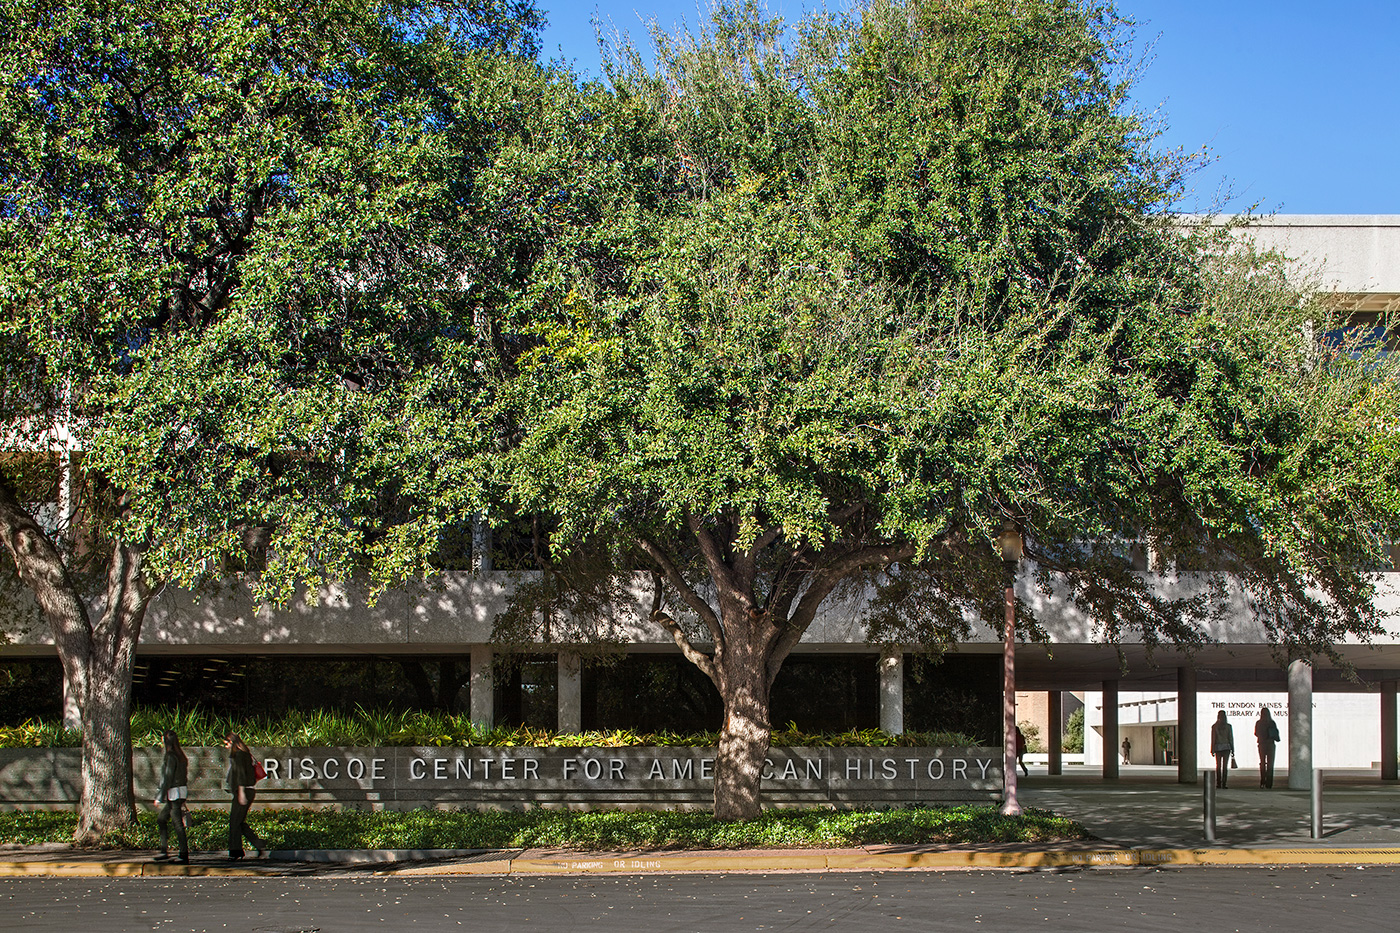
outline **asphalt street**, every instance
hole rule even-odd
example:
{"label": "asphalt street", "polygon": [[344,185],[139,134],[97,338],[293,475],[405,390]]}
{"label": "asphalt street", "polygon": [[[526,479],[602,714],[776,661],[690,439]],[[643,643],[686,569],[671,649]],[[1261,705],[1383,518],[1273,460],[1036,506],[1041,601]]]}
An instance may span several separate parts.
{"label": "asphalt street", "polygon": [[544,876],[424,878],[355,877],[267,878],[0,879],[0,917],[6,930],[106,933],[113,931],[235,931],[251,933],[335,933],[360,930],[589,931],[667,933],[706,931],[824,931],[896,933],[901,930],[1150,931],[1395,930],[1400,912],[1400,868],[1211,868],[992,871],[748,875]]}

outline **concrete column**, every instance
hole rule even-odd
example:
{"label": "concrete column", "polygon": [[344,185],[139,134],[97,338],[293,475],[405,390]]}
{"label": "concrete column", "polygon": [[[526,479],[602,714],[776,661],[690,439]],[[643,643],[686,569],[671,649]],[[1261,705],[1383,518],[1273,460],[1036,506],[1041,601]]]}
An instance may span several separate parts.
{"label": "concrete column", "polygon": [[472,521],[471,564],[473,572],[480,573],[487,573],[493,570],[492,550],[493,546],[493,534],[490,526],[478,517]]}
{"label": "concrete column", "polygon": [[903,686],[904,664],[902,646],[891,646],[882,650],[878,664],[880,697],[879,714],[880,728],[887,733],[898,735],[904,733],[904,696]]}
{"label": "concrete column", "polygon": [[1048,693],[1047,701],[1047,722],[1048,774],[1053,775],[1062,775],[1063,713],[1063,695],[1061,691],[1055,690]]}
{"label": "concrete column", "polygon": [[[78,536],[74,525],[76,505],[75,486],[78,479],[76,455],[69,448],[70,440],[65,442],[65,449],[59,454],[58,525],[55,536],[61,547],[65,544],[76,548]],[[79,684],[71,681],[65,668],[63,691],[63,726],[70,730],[82,732],[82,710]]]}
{"label": "concrete column", "polygon": [[581,673],[579,654],[574,652],[563,651],[558,654],[558,719],[558,732],[576,733],[582,731],[581,715],[582,709]]}
{"label": "concrete column", "polygon": [[1182,666],[1177,669],[1178,692],[1177,705],[1177,723],[1178,784],[1195,784],[1197,780],[1197,759],[1198,755],[1197,728],[1197,672],[1192,666]]}
{"label": "concrete column", "polygon": [[1119,775],[1119,761],[1121,754],[1119,747],[1118,704],[1118,680],[1104,680],[1103,685],[1103,697],[1102,701],[1103,719],[1102,732],[1104,749],[1102,771],[1103,779],[1117,779]]}
{"label": "concrete column", "polygon": [[1287,671],[1289,720],[1288,727],[1288,785],[1290,789],[1306,790],[1311,788],[1313,763],[1312,746],[1312,730],[1313,690],[1312,665],[1306,660],[1295,660],[1289,664]]}
{"label": "concrete column", "polygon": [[488,646],[473,646],[471,653],[471,683],[470,688],[471,720],[478,728],[489,729],[494,727],[494,695],[493,652]]}
{"label": "concrete column", "polygon": [[1388,680],[1381,683],[1380,698],[1381,702],[1380,715],[1381,741],[1380,769],[1381,779],[1385,781],[1396,781],[1400,776],[1397,765],[1397,680]]}
{"label": "concrete column", "polygon": [[1007,561],[1008,577],[1004,595],[1005,619],[1003,650],[1003,774],[1004,786],[1003,803],[1000,812],[1004,815],[1019,815],[1023,812],[1017,797],[1017,739],[1015,665],[1015,603],[1014,584],[1015,564]]}

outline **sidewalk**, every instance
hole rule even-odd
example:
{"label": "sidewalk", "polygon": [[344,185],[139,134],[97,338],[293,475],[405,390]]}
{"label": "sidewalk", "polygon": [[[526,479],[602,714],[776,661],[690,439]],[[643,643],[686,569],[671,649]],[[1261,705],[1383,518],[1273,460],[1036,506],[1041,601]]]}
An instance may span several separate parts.
{"label": "sidewalk", "polygon": [[[1381,783],[1375,771],[1329,771],[1323,782],[1323,839],[1311,839],[1311,791],[1287,789],[1287,772],[1277,772],[1274,789],[1260,789],[1257,774],[1240,768],[1231,774],[1231,787],[1216,791],[1217,829],[1214,846],[1229,849],[1268,848],[1359,849],[1400,847],[1400,785]],[[1125,848],[1192,848],[1204,845],[1203,786],[1177,784],[1175,767],[1123,766],[1119,780],[1104,781],[1095,767],[1069,767],[1057,778],[1035,773],[1022,781],[1019,799],[1023,805],[1048,809],[1077,820],[1098,838]]]}
{"label": "sidewalk", "polygon": [[1042,845],[932,846],[867,846],[854,848],[721,851],[582,852],[562,850],[424,850],[272,851],[267,859],[232,862],[218,853],[193,853],[190,866],[153,861],[151,852],[78,850],[67,846],[0,846],[0,877],[64,875],[94,877],[177,876],[297,877],[354,872],[416,876],[429,875],[924,870],[1211,865],[1279,865],[1400,864],[1400,786],[1380,783],[1374,772],[1330,773],[1324,785],[1324,838],[1310,839],[1310,792],[1286,789],[1286,774],[1279,774],[1272,791],[1250,786],[1248,771],[1236,772],[1236,786],[1217,792],[1217,841],[1204,843],[1201,787],[1175,784],[1175,769],[1126,765],[1118,781],[1104,781],[1093,768],[1066,768],[1065,775],[1050,778],[1041,771],[1021,780],[1019,798],[1024,806],[1049,809],[1081,821],[1096,838],[1088,841]]}

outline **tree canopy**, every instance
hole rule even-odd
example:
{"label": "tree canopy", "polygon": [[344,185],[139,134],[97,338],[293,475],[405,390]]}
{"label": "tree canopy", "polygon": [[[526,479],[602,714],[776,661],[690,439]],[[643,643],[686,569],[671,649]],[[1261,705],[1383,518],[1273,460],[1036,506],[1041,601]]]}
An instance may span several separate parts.
{"label": "tree canopy", "polygon": [[[472,326],[465,298],[478,273],[462,261],[487,236],[470,223],[476,172],[502,109],[527,75],[540,81],[534,61],[541,18],[529,0],[316,0],[271,4],[256,0],[178,0],[157,4],[8,0],[0,5],[0,266],[0,415],[9,451],[0,480],[0,527],[9,555],[54,630],[70,694],[82,708],[85,786],[78,834],[88,839],[132,817],[127,717],[133,652],[152,589],[168,579],[189,583],[267,562],[260,591],[273,597],[381,562],[396,489],[395,459],[415,456],[401,443],[381,444],[385,387],[411,403],[414,366],[440,336]],[[56,525],[34,509],[60,481],[82,490]]]}
{"label": "tree canopy", "polygon": [[[623,266],[573,256],[553,302],[532,306],[519,350],[501,361],[491,415],[507,438],[477,455],[506,509],[544,517],[553,583],[528,592],[545,611],[511,613],[509,638],[573,638],[549,606],[590,618],[614,599],[620,574],[648,569],[655,577],[651,616],[714,681],[727,706],[716,787],[717,813],[753,813],[766,738],[768,687],[829,596],[845,588],[865,599],[871,638],[937,648],[965,638],[976,621],[1000,624],[1003,570],[996,539],[1009,524],[1024,535],[1039,584],[1073,602],[1108,639],[1200,645],[1229,585],[1243,586],[1273,640],[1309,652],[1379,630],[1367,566],[1396,527],[1393,364],[1361,347],[1322,350],[1305,336],[1334,326],[1334,316],[1285,278],[1281,259],[1240,250],[1227,235],[1171,214],[1188,160],[1154,150],[1154,136],[1128,105],[1126,24],[1099,4],[872,0],[849,14],[812,16],[790,29],[751,6],[720,6],[701,32],[657,39],[656,68],[625,52],[613,69],[614,111],[657,165],[649,185],[609,204],[596,223],[634,231],[633,261]],[[1207,570],[1197,591],[1173,597],[1142,572],[1133,547],[1152,552],[1156,570]],[[1041,634],[1033,606],[1018,607],[1025,638]]]}

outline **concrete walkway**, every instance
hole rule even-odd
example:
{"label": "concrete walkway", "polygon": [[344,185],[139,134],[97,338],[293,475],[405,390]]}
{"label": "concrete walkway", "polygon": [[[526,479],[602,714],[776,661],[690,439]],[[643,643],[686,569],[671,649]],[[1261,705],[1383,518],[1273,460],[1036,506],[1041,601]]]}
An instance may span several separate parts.
{"label": "concrete walkway", "polygon": [[[1217,791],[1216,848],[1345,848],[1400,847],[1400,785],[1381,782],[1375,771],[1328,771],[1323,784],[1323,839],[1311,839],[1311,798],[1308,790],[1288,790],[1286,771],[1276,773],[1274,789],[1259,788],[1257,772],[1239,769],[1232,773],[1229,788]],[[1119,780],[1104,781],[1096,768],[1067,767],[1063,776],[1051,777],[1033,770],[1030,779],[1022,778],[1019,795],[1022,804],[1054,811],[1083,823],[1098,839],[1127,848],[1195,848],[1205,844],[1202,785],[1178,785],[1175,767],[1122,766]]]}
{"label": "concrete walkway", "polygon": [[232,862],[217,853],[193,853],[190,866],[153,861],[150,852],[75,849],[66,845],[0,846],[0,877],[60,875],[97,877],[242,875],[268,877],[355,873],[414,875],[842,871],[1155,866],[1176,865],[1275,865],[1400,864],[1400,786],[1381,783],[1374,772],[1330,773],[1324,784],[1324,837],[1310,838],[1310,792],[1287,790],[1286,773],[1278,774],[1274,790],[1261,790],[1245,770],[1235,772],[1233,786],[1217,793],[1217,841],[1204,842],[1201,786],[1177,785],[1175,769],[1126,765],[1117,781],[1105,781],[1091,768],[1067,768],[1064,776],[1050,777],[1041,769],[1019,783],[1022,805],[1052,810],[1082,822],[1096,838],[1090,841],[1042,845],[930,846],[868,846],[851,848],[724,851],[581,852],[562,850],[431,850],[273,851],[267,859]]}

